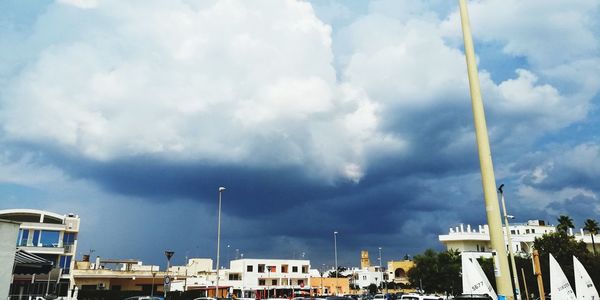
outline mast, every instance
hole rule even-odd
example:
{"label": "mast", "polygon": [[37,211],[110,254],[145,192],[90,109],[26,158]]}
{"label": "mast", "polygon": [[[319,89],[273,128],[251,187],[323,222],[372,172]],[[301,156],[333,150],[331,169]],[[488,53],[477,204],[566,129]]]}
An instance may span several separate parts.
{"label": "mast", "polygon": [[463,35],[465,48],[465,52],[473,113],[479,157],[483,189],[487,218],[490,234],[491,247],[495,250],[496,254],[495,263],[495,274],[497,287],[499,296],[504,296],[508,299],[513,299],[513,291],[502,229],[498,199],[496,192],[496,186],[489,140],[480,88],[473,43],[471,33],[467,8],[466,0],[459,0],[460,11]]}

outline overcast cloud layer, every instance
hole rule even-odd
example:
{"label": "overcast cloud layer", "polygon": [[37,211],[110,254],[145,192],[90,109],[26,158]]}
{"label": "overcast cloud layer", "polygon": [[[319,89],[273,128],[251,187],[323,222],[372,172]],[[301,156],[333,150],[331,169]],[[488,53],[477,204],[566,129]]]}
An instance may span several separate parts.
{"label": "overcast cloud layer", "polygon": [[[77,213],[82,217],[80,252],[95,249],[98,255],[117,258],[138,258],[160,264],[164,248],[174,248],[177,256],[215,256],[217,187],[225,186],[223,213],[223,239],[230,258],[238,248],[247,257],[298,257],[302,252],[317,265],[332,263],[332,231],[338,230],[342,264],[358,264],[359,250],[383,247],[385,260],[418,253],[428,247],[441,248],[436,237],[459,223],[481,224],[485,219],[457,4],[444,1],[219,1],[130,1],[60,0],[56,1],[5,1],[0,4],[0,168],[1,208],[25,207]],[[598,106],[600,85],[600,3],[593,1],[547,1],[490,0],[469,2],[497,180],[506,184],[508,209],[522,221],[539,218],[553,222],[559,214],[570,214],[578,225],[600,213],[599,191],[600,151]]]}

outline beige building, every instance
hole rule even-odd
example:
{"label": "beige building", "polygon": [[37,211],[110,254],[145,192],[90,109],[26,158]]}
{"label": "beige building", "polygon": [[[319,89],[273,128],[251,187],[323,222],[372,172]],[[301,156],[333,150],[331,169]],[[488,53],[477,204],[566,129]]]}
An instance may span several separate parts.
{"label": "beige building", "polygon": [[337,278],[333,277],[311,277],[310,284],[311,282],[311,290],[316,292],[319,295],[350,294],[349,282],[349,278],[343,277]]}
{"label": "beige building", "polygon": [[404,259],[406,260],[394,261],[389,261],[387,269],[388,273],[389,279],[395,283],[400,284],[409,284],[408,275],[408,271],[413,268],[414,268],[415,264],[412,260]]}
{"label": "beige building", "polygon": [[94,262],[90,262],[88,257],[84,255],[84,260],[76,262],[72,274],[75,286],[80,290],[106,290],[129,291],[140,291],[140,294],[150,294],[153,289],[155,295],[163,294],[164,278],[166,274],[164,271],[159,271],[159,266],[151,266],[143,265],[141,261],[136,260],[118,259],[101,259],[98,256]]}

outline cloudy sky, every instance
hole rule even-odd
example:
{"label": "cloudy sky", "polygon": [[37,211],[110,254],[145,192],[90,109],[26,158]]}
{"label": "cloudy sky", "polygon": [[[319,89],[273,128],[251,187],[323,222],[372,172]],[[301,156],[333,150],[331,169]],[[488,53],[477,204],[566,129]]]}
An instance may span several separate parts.
{"label": "cloudy sky", "polygon": [[[223,185],[222,248],[224,258],[234,257],[237,249],[247,257],[310,258],[315,266],[333,265],[333,231],[339,231],[338,244],[341,265],[358,265],[360,249],[370,250],[374,258],[378,247],[383,247],[384,261],[419,253],[428,247],[442,249],[437,237],[460,223],[477,225],[486,221],[459,20],[456,1],[438,0],[341,1],[151,0],[7,0],[0,3],[0,208],[37,208],[64,214],[73,212],[81,216],[80,254],[93,249],[101,257],[141,259],[148,263],[164,264],[163,249],[175,249],[174,263],[182,263],[185,257],[215,257],[218,187]],[[559,214],[569,214],[578,225],[600,214],[600,115],[600,2],[592,0],[482,0],[469,3],[497,181],[504,184],[509,209],[519,220],[544,219],[553,222]]]}

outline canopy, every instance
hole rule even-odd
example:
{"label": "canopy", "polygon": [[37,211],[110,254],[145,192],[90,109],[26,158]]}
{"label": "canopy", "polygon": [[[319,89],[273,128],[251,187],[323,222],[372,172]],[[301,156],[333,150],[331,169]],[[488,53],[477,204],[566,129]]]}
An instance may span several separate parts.
{"label": "canopy", "polygon": [[15,255],[15,265],[14,274],[44,274],[49,273],[53,266],[53,262],[45,259],[36,255],[32,254],[20,249],[18,249]]}

